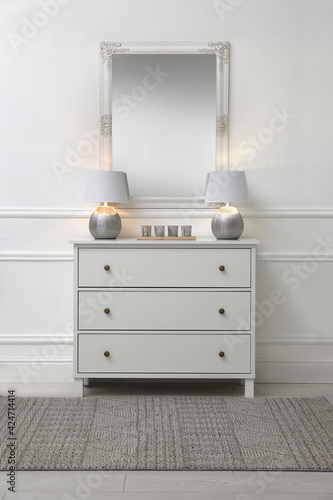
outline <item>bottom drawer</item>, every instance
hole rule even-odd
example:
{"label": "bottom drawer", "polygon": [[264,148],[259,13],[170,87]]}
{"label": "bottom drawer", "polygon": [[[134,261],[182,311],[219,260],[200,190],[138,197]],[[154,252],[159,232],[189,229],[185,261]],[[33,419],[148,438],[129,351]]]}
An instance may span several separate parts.
{"label": "bottom drawer", "polygon": [[[247,374],[251,372],[250,359],[250,334],[223,335],[211,334],[197,335],[175,334],[164,335],[114,334],[78,334],[78,373],[207,373],[231,374],[232,373]],[[105,352],[110,354],[105,356]]]}

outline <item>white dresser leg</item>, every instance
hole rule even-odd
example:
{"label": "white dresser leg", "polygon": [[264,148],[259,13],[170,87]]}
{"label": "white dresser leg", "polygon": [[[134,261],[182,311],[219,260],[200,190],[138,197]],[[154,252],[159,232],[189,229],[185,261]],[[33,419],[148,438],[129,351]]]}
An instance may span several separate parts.
{"label": "white dresser leg", "polygon": [[254,379],[245,379],[245,397],[252,398],[254,397]]}
{"label": "white dresser leg", "polygon": [[83,379],[81,378],[75,378],[74,381],[74,396],[77,397],[83,397]]}
{"label": "white dresser leg", "polygon": [[84,378],[83,381],[83,385],[85,386],[89,386],[89,380],[91,379],[87,378]]}

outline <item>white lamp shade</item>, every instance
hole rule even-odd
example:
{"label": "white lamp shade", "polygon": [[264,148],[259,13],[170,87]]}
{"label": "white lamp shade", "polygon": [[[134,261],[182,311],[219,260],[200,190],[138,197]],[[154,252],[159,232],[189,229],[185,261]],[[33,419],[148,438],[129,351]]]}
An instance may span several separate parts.
{"label": "white lamp shade", "polygon": [[129,198],[129,188],[126,173],[118,171],[90,170],[87,173],[87,181],[85,195],[84,197],[85,201],[92,201],[116,203],[126,203]]}
{"label": "white lamp shade", "polygon": [[212,203],[224,203],[249,201],[249,196],[245,172],[243,171],[212,171],[207,174],[205,193],[205,202]]}

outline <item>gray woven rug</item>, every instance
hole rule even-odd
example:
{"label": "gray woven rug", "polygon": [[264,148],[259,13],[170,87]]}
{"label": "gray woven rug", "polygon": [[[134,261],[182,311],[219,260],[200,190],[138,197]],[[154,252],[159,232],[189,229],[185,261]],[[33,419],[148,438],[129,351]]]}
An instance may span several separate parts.
{"label": "gray woven rug", "polygon": [[[15,457],[17,470],[38,469],[92,469],[189,470],[292,470],[333,471],[333,408],[326,399],[257,398],[187,397],[127,397],[109,398],[16,398],[16,412]],[[2,470],[8,469],[8,432],[7,397],[1,397],[0,465]]]}

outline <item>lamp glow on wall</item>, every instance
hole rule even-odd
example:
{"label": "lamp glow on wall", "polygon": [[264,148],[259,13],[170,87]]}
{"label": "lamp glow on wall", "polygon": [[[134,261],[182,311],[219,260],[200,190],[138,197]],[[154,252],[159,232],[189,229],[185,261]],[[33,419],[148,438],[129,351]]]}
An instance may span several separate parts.
{"label": "lamp glow on wall", "polygon": [[100,202],[100,206],[96,208],[90,218],[89,225],[90,232],[95,239],[116,239],[120,232],[122,226],[120,217],[113,205],[120,203],[124,203],[128,202],[129,196],[129,188],[126,173],[118,171],[96,170],[90,170],[88,172],[85,196],[84,197],[85,201],[96,201]]}
{"label": "lamp glow on wall", "polygon": [[218,170],[207,173],[205,193],[205,203],[224,203],[216,212],[212,220],[211,226],[214,236],[218,239],[238,239],[241,235],[244,228],[244,224],[242,216],[235,207],[229,205],[229,203],[238,202],[244,202],[249,201],[248,187],[247,186],[245,171],[238,171]]}

